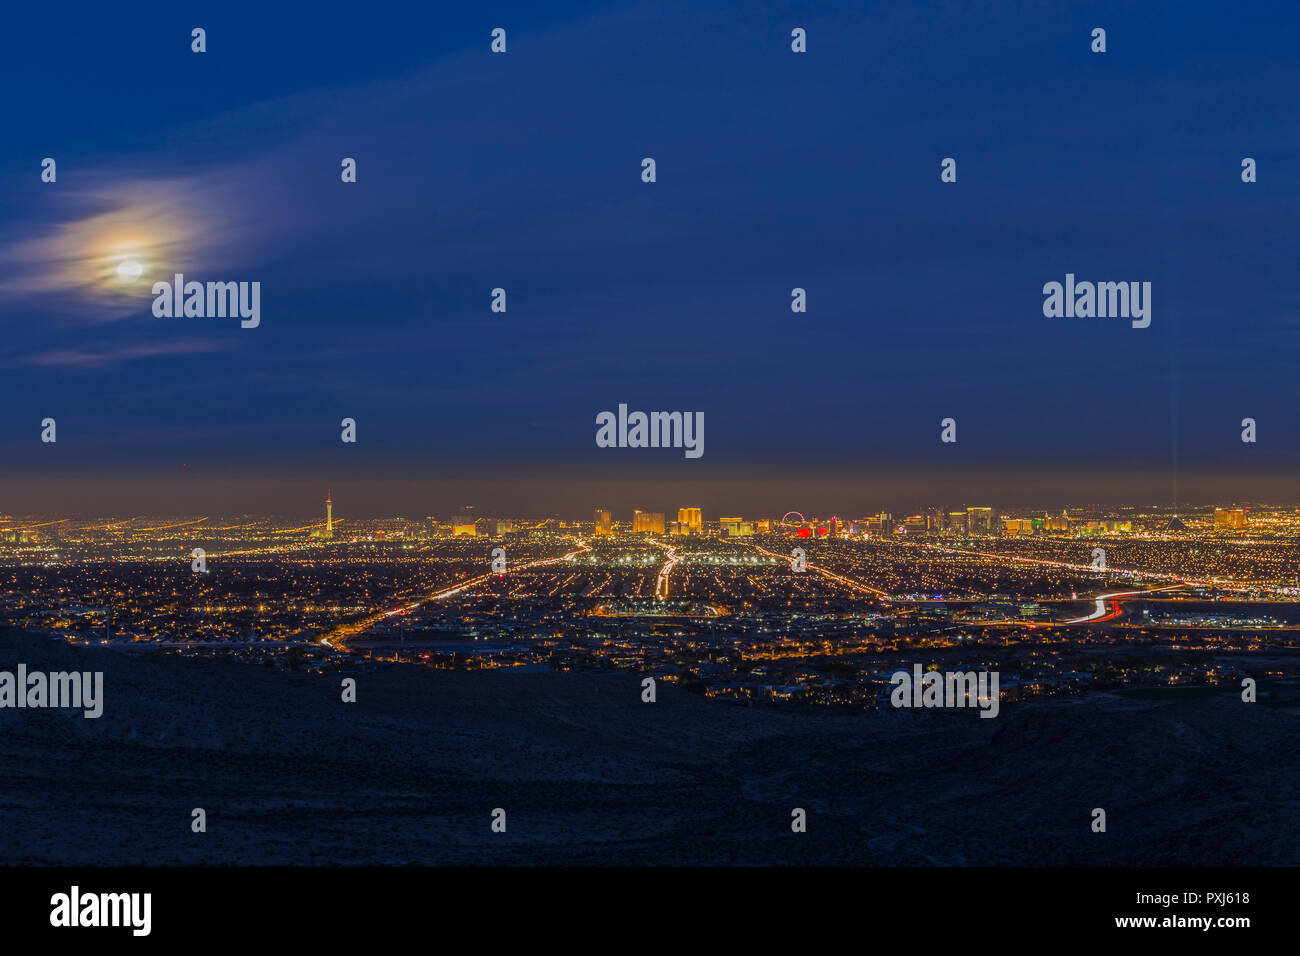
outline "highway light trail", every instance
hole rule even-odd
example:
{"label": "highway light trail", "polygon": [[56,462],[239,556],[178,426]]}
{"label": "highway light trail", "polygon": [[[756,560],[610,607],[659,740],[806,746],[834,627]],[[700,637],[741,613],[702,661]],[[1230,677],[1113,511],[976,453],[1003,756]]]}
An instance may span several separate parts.
{"label": "highway light trail", "polygon": [[0,531],[16,531],[23,532],[43,527],[64,523],[70,520],[66,518],[36,524],[28,525],[19,528],[15,528],[8,526],[0,528]]}
{"label": "highway light trail", "polygon": [[[814,571],[827,578],[851,589],[873,594],[887,600],[891,599],[887,592],[871,587],[853,579],[838,574],[820,566],[809,563],[806,566],[808,570]],[[789,561],[789,556],[778,554],[767,550],[755,544],[750,545],[764,555],[784,561]]]}
{"label": "highway light trail", "polygon": [[[1074,619],[1067,620],[1060,622],[1064,624],[1099,623],[1119,617],[1120,613],[1118,598],[1137,596],[1158,592],[1178,589],[1183,585],[1171,585],[1142,591],[1115,592],[1099,595],[1095,598],[1096,606],[1095,610],[1088,615]],[[1111,607],[1108,612],[1106,605],[1107,601],[1111,602]]]}
{"label": "highway light trail", "polygon": [[335,650],[347,650],[345,642],[377,624],[396,615],[407,613],[418,609],[427,603],[453,596],[493,578],[516,571],[551,565],[571,560],[578,555],[591,550],[584,541],[577,539],[578,549],[558,557],[538,560],[508,567],[504,572],[489,572],[459,583],[432,592],[411,603],[391,610],[374,613],[359,621],[342,625],[320,639],[320,643]]}
{"label": "highway light trail", "polygon": [[173,529],[200,523],[207,520],[207,516],[196,519],[176,523],[143,528],[136,528],[130,529],[135,533],[142,533]]}
{"label": "highway light trail", "polygon": [[1098,568],[1093,565],[1033,558],[1004,553],[970,550],[932,544],[913,544],[909,542],[893,542],[894,544],[938,551],[943,553],[988,558],[1012,564],[1047,566],[1066,570],[1098,573],[1137,579],[1146,578],[1176,582],[1182,585],[1223,588],[1230,590],[1249,590],[1248,586],[1220,578],[1200,579],[1182,576],[1166,572],[1133,570],[1114,567]]}
{"label": "highway light trail", "polygon": [[668,599],[668,580],[672,570],[681,560],[674,547],[652,539],[651,543],[665,550],[667,558],[667,562],[660,571],[656,584],[655,597],[660,600]]}
{"label": "highway light trail", "polygon": [[[322,522],[291,529],[273,531],[272,534],[282,535],[297,534],[304,532],[326,528],[326,523]],[[336,518],[331,521],[334,527],[341,525],[345,519],[340,518]]]}

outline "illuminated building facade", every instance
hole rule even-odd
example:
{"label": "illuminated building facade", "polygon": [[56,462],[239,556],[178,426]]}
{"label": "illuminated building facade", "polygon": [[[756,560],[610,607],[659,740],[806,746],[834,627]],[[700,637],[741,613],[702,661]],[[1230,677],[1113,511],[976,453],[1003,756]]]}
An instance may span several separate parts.
{"label": "illuminated building facade", "polygon": [[665,533],[665,518],[664,513],[654,513],[635,510],[633,518],[632,533],[654,533],[661,534]]}
{"label": "illuminated building facade", "polygon": [[990,535],[994,532],[994,515],[992,507],[968,507],[966,513],[967,518],[966,527],[969,534]]}
{"label": "illuminated building facade", "polygon": [[718,522],[722,530],[728,537],[749,536],[755,534],[755,522],[745,522],[741,517],[721,517]]}
{"label": "illuminated building facade", "polygon": [[1247,525],[1245,509],[1239,508],[1222,508],[1216,507],[1214,513],[1214,526],[1216,530],[1236,530],[1245,529]]}
{"label": "illuminated building facade", "polygon": [[685,507],[679,509],[677,521],[685,529],[682,533],[700,534],[703,530],[702,509],[693,507]]}
{"label": "illuminated building facade", "polygon": [[461,513],[454,515],[452,519],[452,530],[453,536],[477,536],[478,532],[476,515],[472,506],[466,506]]}

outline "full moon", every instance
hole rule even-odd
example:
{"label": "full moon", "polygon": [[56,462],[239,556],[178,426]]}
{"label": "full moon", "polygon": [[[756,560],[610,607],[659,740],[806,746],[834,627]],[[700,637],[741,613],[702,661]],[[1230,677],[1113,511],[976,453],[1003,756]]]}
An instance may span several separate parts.
{"label": "full moon", "polygon": [[137,278],[142,274],[143,269],[140,263],[135,260],[125,260],[118,265],[117,269],[117,273],[120,278],[127,279],[132,279]]}

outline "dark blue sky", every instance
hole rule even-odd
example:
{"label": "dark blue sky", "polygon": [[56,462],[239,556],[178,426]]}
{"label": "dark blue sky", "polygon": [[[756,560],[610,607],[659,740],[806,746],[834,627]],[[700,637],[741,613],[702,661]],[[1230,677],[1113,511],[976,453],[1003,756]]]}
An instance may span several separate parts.
{"label": "dark blue sky", "polygon": [[[71,490],[82,480],[204,510],[257,510],[266,494],[223,484],[223,501],[204,504],[216,481],[350,482],[368,511],[385,511],[379,481],[473,481],[618,482],[651,505],[643,476],[688,490],[768,483],[736,504],[823,510],[910,505],[921,474],[1000,500],[1170,497],[1175,448],[1185,487],[1230,500],[1285,486],[1300,457],[1296,224],[1300,181],[1294,5],[1201,3],[823,4],[333,4],[251,13],[235,4],[23,4],[7,13],[5,147],[0,153],[0,453],[6,461],[1,510],[137,502]],[[133,218],[171,240],[161,261],[184,263],[187,278],[262,282],[262,326],[248,331],[229,319],[155,319],[146,282],[132,293],[90,286],[99,228],[130,228]],[[594,415],[618,406],[705,412],[706,454],[596,449]],[[1081,279],[1152,282],[1152,327],[1139,331],[1120,319],[1045,319],[1041,287],[1070,271]],[[799,488],[875,482],[862,500],[794,503]],[[532,513],[586,502],[503,491],[487,505]],[[414,492],[392,506],[435,513],[453,505]],[[58,446],[39,443],[39,421],[58,420]],[[958,444],[938,442],[942,417],[958,419]],[[339,182],[341,157],[358,159],[358,183]],[[343,416],[358,420],[358,444],[338,441]],[[790,313],[792,287],[808,289],[808,313]],[[1245,416],[1259,421],[1258,445],[1239,441]],[[790,52],[791,28],[807,29],[808,53]],[[940,183],[939,161],[957,159],[958,182]],[[508,30],[508,53],[492,55],[489,32]],[[194,26],[207,29],[208,53],[189,52]],[[58,183],[39,181],[44,156],[58,160]],[[508,290],[507,314],[488,310],[495,286]],[[1107,29],[1107,53],[1089,52],[1092,28]],[[658,161],[658,183],[640,182],[644,156]],[[1244,156],[1258,161],[1258,183],[1240,182]],[[197,498],[171,497],[178,481],[193,484]]]}

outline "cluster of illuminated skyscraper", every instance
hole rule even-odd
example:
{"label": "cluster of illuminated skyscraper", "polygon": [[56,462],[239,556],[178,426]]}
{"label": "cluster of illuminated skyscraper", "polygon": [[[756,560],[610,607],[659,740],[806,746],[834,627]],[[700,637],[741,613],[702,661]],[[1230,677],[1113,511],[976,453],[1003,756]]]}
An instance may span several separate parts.
{"label": "cluster of illuminated skyscraper", "polygon": [[[882,536],[896,533],[1022,536],[1059,533],[1111,533],[1132,531],[1131,521],[1100,518],[1083,519],[1072,517],[1065,511],[1033,517],[1005,517],[990,506],[974,506],[952,512],[937,508],[899,519],[887,512],[845,523],[834,517],[826,521],[800,520],[808,534],[836,536],[840,534]],[[633,534],[704,535],[704,517],[700,507],[681,507],[674,522],[666,521],[665,513],[634,510],[630,528]],[[452,518],[449,530],[453,536],[499,535],[527,528],[528,524],[502,518],[487,523],[476,515],[472,506],[465,506]],[[747,520],[738,516],[721,516],[717,523],[719,532],[729,538],[769,533],[776,522],[767,519]],[[1214,530],[1240,530],[1248,527],[1245,507],[1215,507],[1213,515]],[[311,533],[313,538],[334,538],[333,495],[327,491],[324,523]],[[598,536],[614,533],[613,513],[607,509],[594,510],[594,531]],[[8,544],[26,541],[26,529],[3,529]]]}

